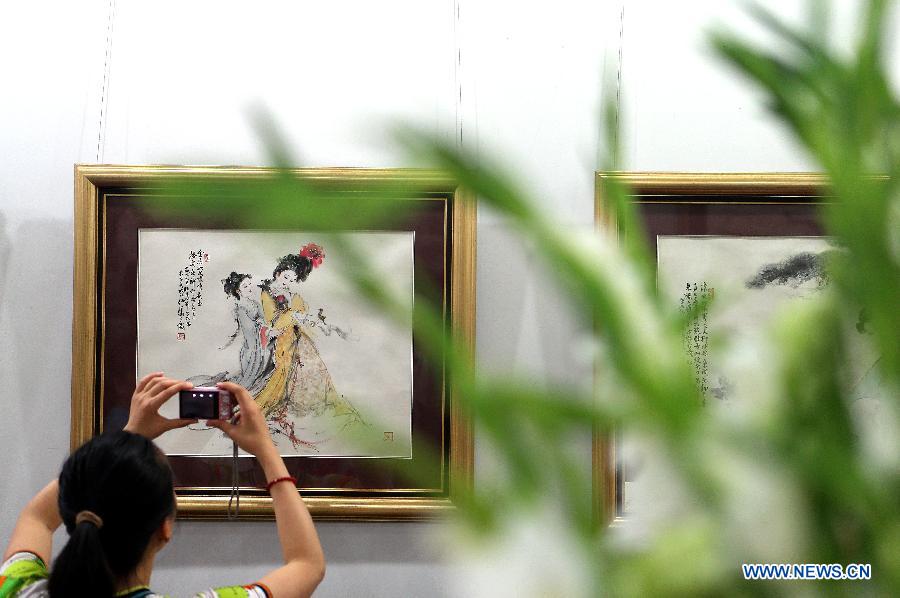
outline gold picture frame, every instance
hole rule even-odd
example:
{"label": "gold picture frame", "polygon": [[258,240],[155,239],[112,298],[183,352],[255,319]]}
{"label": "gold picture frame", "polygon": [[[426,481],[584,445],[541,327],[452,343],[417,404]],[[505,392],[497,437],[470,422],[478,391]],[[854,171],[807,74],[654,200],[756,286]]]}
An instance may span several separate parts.
{"label": "gold picture frame", "polygon": [[[819,173],[783,173],[771,172],[747,173],[635,172],[595,172],[595,202],[594,221],[597,229],[618,239],[621,233],[613,206],[605,199],[603,189],[608,180],[623,184],[629,189],[629,197],[641,216],[649,242],[655,247],[654,236],[664,230],[666,234],[748,234],[767,236],[798,230],[805,234],[820,228],[816,214],[817,205],[827,193],[827,178]],[[592,445],[593,498],[599,518],[613,524],[624,516],[623,483],[615,431],[606,435],[595,429]]]}
{"label": "gold picture frame", "polygon": [[[75,165],[74,219],[75,223],[71,429],[72,450],[104,429],[104,393],[112,374],[104,368],[109,354],[133,351],[129,346],[111,346],[107,333],[107,261],[117,253],[108,243],[114,227],[106,208],[122,196],[133,199],[175,179],[249,182],[271,176],[276,170],[256,167],[207,167]],[[442,260],[444,317],[454,337],[473,353],[475,332],[475,267],[476,207],[472,195],[444,173],[424,170],[330,168],[290,170],[290,174],[328,189],[362,191],[374,185],[392,183],[418,190],[414,198],[440,214],[444,253],[433,258]],[[448,387],[442,369],[432,374],[440,388],[441,488],[372,488],[303,493],[313,517],[325,520],[417,520],[434,518],[452,510],[455,496],[473,482],[473,429],[454,389]],[[230,483],[227,488],[203,486],[177,488],[178,516],[185,519],[225,520]],[[274,516],[270,497],[255,487],[242,488],[240,511],[241,519],[270,519]],[[137,253],[137,244],[125,251]]]}

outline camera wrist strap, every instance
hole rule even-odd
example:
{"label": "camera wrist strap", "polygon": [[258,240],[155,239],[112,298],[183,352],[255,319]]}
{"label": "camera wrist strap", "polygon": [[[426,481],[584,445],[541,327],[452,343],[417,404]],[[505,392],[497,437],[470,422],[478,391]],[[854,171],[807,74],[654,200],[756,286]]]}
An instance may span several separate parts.
{"label": "camera wrist strap", "polygon": [[[232,521],[238,519],[240,506],[238,455],[238,445],[236,441],[232,439],[233,446],[232,461],[232,487],[226,511],[227,520]],[[237,424],[240,417],[240,408],[238,405],[233,411],[232,416],[228,423],[233,425]],[[234,509],[232,511],[232,505],[234,505]]]}
{"label": "camera wrist strap", "polygon": [[240,506],[239,481],[238,464],[238,447],[237,443],[233,441],[232,478],[232,488],[228,503],[226,515],[229,522],[238,518]]}

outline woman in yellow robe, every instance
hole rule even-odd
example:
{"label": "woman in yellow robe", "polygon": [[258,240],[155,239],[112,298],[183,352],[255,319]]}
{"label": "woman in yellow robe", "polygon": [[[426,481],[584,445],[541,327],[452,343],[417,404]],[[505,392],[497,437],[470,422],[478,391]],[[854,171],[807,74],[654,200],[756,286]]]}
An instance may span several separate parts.
{"label": "woman in yellow robe", "polygon": [[331,376],[315,345],[313,335],[316,327],[305,301],[295,290],[297,281],[305,281],[313,268],[321,264],[323,254],[318,246],[309,243],[298,256],[293,254],[282,258],[273,273],[273,279],[262,285],[261,302],[264,320],[270,328],[269,335],[274,337],[275,348],[273,354],[274,370],[264,386],[254,396],[266,417],[285,410],[292,415],[302,417],[309,415],[321,416],[329,412],[333,416],[348,416],[348,423],[358,420],[360,415],[335,389]]}

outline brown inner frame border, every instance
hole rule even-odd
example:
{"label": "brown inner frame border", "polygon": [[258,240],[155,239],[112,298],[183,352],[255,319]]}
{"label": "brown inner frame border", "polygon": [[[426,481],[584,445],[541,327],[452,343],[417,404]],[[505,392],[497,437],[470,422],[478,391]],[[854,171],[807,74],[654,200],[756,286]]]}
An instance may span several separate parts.
{"label": "brown inner frame border", "polygon": [[726,196],[718,197],[686,195],[682,196],[646,196],[636,195],[634,200],[644,225],[647,241],[656,255],[656,238],[660,235],[701,235],[762,237],[771,236],[822,236],[823,231],[817,216],[818,198],[785,196],[774,196],[766,198],[743,196]]}
{"label": "brown inner frame border", "polygon": [[[113,411],[127,402],[133,385],[134,351],[136,340],[136,310],[134,305],[123,305],[115,300],[124,286],[136,287],[137,229],[147,227],[234,228],[226,223],[207,220],[203,222],[171,221],[145,213],[149,197],[120,189],[103,189],[99,194],[101,219],[99,244],[105,272],[97,278],[105,286],[98,310],[99,334],[104,340],[101,358],[102,383],[103,402],[98,413],[97,429],[122,426],[124,413]],[[339,493],[343,496],[359,496],[388,493],[397,496],[420,495],[447,496],[448,423],[446,400],[448,393],[441,374],[433,371],[419,356],[414,338],[414,371],[413,442],[420,442],[423,434],[439,452],[442,463],[432,488],[413,488],[401,471],[388,472],[373,466],[374,459],[289,457],[288,465],[307,495]],[[452,222],[448,215],[452,195],[447,193],[421,199],[397,199],[406,202],[421,202],[423,210],[416,210],[418,222],[401,224],[382,230],[416,230],[416,275],[417,293],[421,282],[427,282],[429,287],[438,289],[445,316],[448,311],[452,246]],[[227,491],[230,487],[231,461],[228,457],[173,457],[172,461],[180,493]],[[256,486],[264,479],[253,459],[240,459],[239,473],[241,486]],[[123,344],[116,334],[117,329],[129,332],[130,343],[126,342],[127,350],[108,351],[104,348]],[[428,396],[440,392],[438,406]],[[120,391],[127,376],[126,392]],[[126,214],[115,213],[124,207]],[[128,321],[126,326],[116,325]],[[125,205],[130,201],[137,205]]]}

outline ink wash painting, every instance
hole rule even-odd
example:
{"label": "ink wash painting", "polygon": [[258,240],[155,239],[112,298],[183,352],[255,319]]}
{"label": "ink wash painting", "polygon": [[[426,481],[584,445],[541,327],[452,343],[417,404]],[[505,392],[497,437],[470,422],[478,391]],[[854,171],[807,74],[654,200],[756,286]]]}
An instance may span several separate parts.
{"label": "ink wash painting", "polygon": [[[684,311],[699,308],[697,316],[683,335],[685,355],[693,367],[698,385],[704,393],[708,407],[729,409],[739,401],[752,401],[766,384],[765,375],[776,375],[772,356],[757,353],[767,345],[759,340],[769,334],[776,318],[794,302],[811,301],[830,284],[825,264],[831,252],[842,251],[824,237],[739,237],[658,235],[657,240],[658,277],[657,283],[661,296]],[[875,462],[896,463],[897,431],[900,427],[900,415],[891,406],[876,366],[880,358],[871,340],[871,325],[863,310],[847,331],[846,340],[850,349],[847,356],[848,407],[854,421],[856,438]],[[645,454],[634,439],[625,436],[620,446],[623,467],[622,512],[627,515],[652,513],[659,508],[660,498],[678,485],[666,461]],[[716,352],[710,351],[716,340],[725,340],[740,357],[728,365],[717,362],[716,357],[728,352],[723,344]]]}
{"label": "ink wash painting", "polygon": [[[284,456],[411,458],[412,398],[412,324],[388,317],[359,295],[346,275],[351,266],[338,251],[330,251],[327,237],[303,232],[225,230],[141,229],[138,236],[138,312],[137,377],[157,370],[203,387],[227,380],[246,387],[265,416],[275,444]],[[370,258],[374,276],[411,309],[413,297],[413,232],[353,232],[341,237]],[[232,442],[219,431],[200,424],[172,431],[156,441],[167,454],[229,456]],[[173,418],[178,416],[178,396],[164,404],[160,413]]]}
{"label": "ink wash painting", "polygon": [[[736,382],[718,364],[710,363],[707,354],[710,333],[726,338],[733,344],[769,333],[775,318],[792,302],[809,300],[830,285],[826,264],[830,254],[840,250],[825,237],[768,237],[658,236],[658,282],[661,292],[673,301],[681,300],[685,309],[693,299],[694,285],[706,286],[713,300],[685,334],[685,349],[694,366],[697,381],[707,398],[726,405],[735,391]],[[871,324],[862,310],[845,336],[849,348],[846,367],[849,384],[850,410],[857,426],[857,437],[862,443],[882,447],[872,452],[897,453],[890,441],[900,423],[897,415],[889,411],[885,387],[876,366],[881,357],[872,342]],[[764,356],[757,356],[753,361],[764,364]],[[742,343],[746,347],[761,346],[755,343]],[[753,391],[741,393],[751,397]]]}
{"label": "ink wash painting", "polygon": [[772,318],[789,302],[807,299],[827,287],[828,280],[824,265],[828,252],[836,250],[828,239],[820,237],[758,237],[668,236],[657,236],[658,284],[661,295],[678,304],[683,311],[691,310],[699,303],[706,304],[684,334],[684,346],[687,357],[693,364],[698,385],[708,399],[727,400],[733,391],[732,382],[709,357],[710,341],[719,336],[738,339],[767,333]]}
{"label": "ink wash painting", "polygon": [[[680,311],[698,310],[696,317],[682,334],[684,356],[692,366],[697,384],[710,408],[731,408],[737,395],[753,394],[753,388],[737,389],[737,382],[716,359],[723,351],[711,349],[721,338],[748,347],[760,346],[753,340],[769,333],[773,318],[792,301],[808,300],[826,287],[828,282],[823,265],[828,252],[836,250],[826,237],[757,237],[657,235],[657,284],[660,295]],[[647,453],[638,439],[625,434],[620,445],[622,468],[622,514],[646,516],[659,510],[660,498],[679,486],[667,461]],[[766,355],[749,356],[755,367],[769,361]]]}

